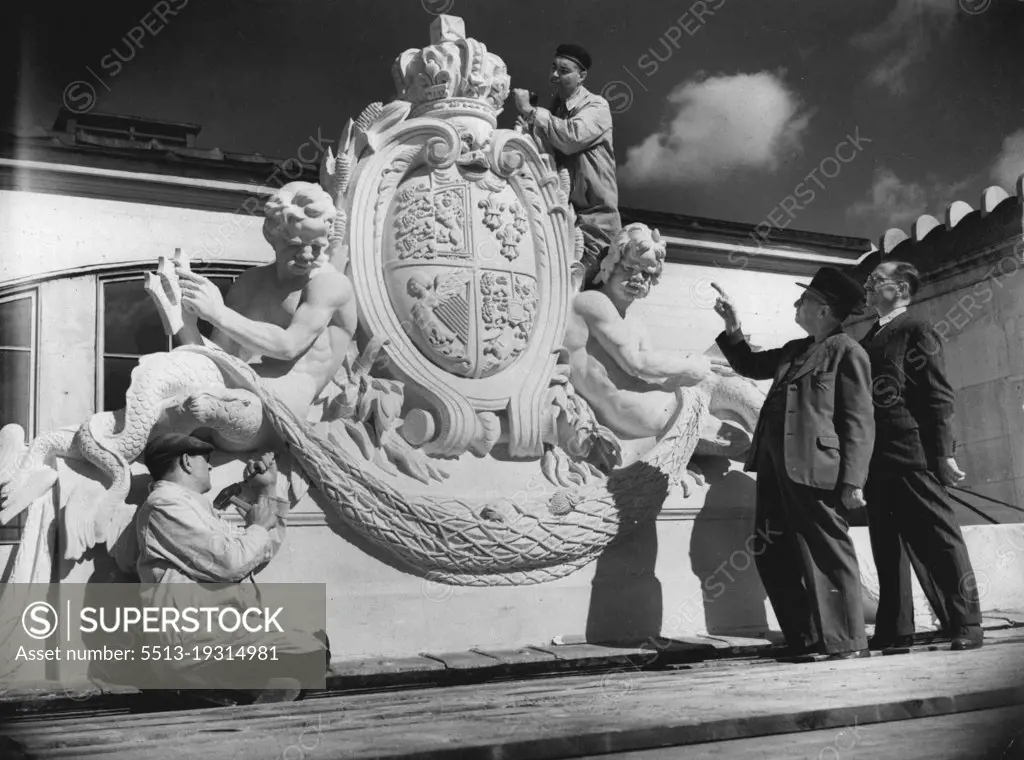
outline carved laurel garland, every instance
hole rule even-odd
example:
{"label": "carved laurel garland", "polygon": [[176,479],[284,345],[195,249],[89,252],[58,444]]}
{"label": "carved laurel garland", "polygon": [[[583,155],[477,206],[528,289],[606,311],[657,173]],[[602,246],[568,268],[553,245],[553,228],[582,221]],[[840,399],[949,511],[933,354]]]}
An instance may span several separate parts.
{"label": "carved laurel garland", "polygon": [[[224,353],[196,346],[186,348],[212,357],[231,378],[260,397],[266,417],[322,495],[327,506],[360,534],[399,558],[414,571],[436,581],[459,585],[487,586],[536,584],[562,577],[591,562],[614,539],[655,515],[690,459],[708,412],[708,395],[700,388],[682,389],[675,427],[643,460],[614,473],[609,479],[596,479],[576,489],[558,489],[552,494],[528,495],[522,506],[509,500],[407,496],[363,467],[361,461],[319,435],[310,423],[298,417],[263,387],[260,379],[248,365]],[[554,506],[567,500],[576,506],[565,515],[554,516]]]}

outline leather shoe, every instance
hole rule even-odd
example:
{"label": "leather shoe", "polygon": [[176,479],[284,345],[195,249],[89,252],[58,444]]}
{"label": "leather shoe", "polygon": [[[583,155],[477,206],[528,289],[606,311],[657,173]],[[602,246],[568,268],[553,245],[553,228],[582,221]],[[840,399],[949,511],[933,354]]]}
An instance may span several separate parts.
{"label": "leather shoe", "polygon": [[871,657],[871,652],[869,649],[861,649],[830,654],[826,659],[826,661],[831,661],[846,660]]}
{"label": "leather shoe", "polygon": [[977,649],[983,647],[983,637],[957,637],[952,639],[952,643],[950,649],[953,651],[963,651]]}
{"label": "leather shoe", "polygon": [[907,648],[913,646],[914,642],[913,634],[904,636],[897,636],[893,638],[882,638],[874,637],[870,638],[868,642],[870,650],[877,651],[895,648]]}
{"label": "leather shoe", "polygon": [[809,645],[803,644],[790,645],[786,645],[770,650],[769,655],[775,658],[784,658],[799,657],[816,654],[820,652],[820,644]]}

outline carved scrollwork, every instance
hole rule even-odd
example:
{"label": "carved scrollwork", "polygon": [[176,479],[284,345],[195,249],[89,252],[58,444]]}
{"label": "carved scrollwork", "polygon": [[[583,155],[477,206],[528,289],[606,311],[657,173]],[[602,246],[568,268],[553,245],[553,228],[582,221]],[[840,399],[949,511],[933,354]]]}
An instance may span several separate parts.
{"label": "carved scrollwork", "polygon": [[492,155],[492,159],[495,173],[501,176],[506,177],[519,170],[523,167],[525,160],[523,153],[518,149],[516,144],[509,144],[504,141],[497,146],[497,150]]}
{"label": "carved scrollwork", "polygon": [[463,145],[456,132],[456,139],[452,140],[450,135],[438,135],[426,140],[424,158],[429,166],[436,169],[443,169],[452,165],[460,155]]}

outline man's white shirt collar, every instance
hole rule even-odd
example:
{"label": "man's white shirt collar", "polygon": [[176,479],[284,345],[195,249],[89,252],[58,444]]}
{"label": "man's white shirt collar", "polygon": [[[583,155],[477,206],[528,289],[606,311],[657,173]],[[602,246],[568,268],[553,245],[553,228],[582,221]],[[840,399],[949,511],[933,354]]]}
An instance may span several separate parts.
{"label": "man's white shirt collar", "polygon": [[883,327],[897,317],[907,311],[907,306],[902,307],[898,307],[884,317],[880,317],[878,321],[879,327]]}

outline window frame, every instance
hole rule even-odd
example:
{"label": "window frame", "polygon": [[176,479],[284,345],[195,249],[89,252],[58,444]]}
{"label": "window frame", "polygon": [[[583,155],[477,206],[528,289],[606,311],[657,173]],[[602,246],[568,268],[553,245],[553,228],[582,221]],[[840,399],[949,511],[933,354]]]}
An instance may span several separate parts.
{"label": "window frame", "polygon": [[[105,362],[106,358],[135,359],[145,355],[110,353],[105,351],[105,316],[106,312],[105,285],[109,283],[137,281],[141,290],[145,283],[145,275],[154,271],[154,266],[144,266],[96,275],[96,292],[95,355],[95,388],[94,409],[100,412],[104,411],[105,381]],[[218,263],[202,264],[193,263],[191,267],[194,272],[209,277],[230,277],[236,280],[243,272],[253,267]],[[174,347],[171,336],[166,336],[168,352]]]}
{"label": "window frame", "polygon": [[[29,356],[29,386],[28,390],[29,404],[25,433],[28,444],[34,439],[38,425],[37,413],[38,409],[39,338],[40,304],[38,285],[30,288],[14,290],[7,292],[0,292],[0,303],[7,303],[24,299],[29,299],[30,328],[29,347],[0,345],[0,350],[25,351]],[[23,533],[25,518],[24,512],[12,523],[0,527],[0,545],[19,544]],[[17,533],[14,537],[8,537],[4,534],[9,531]]]}

